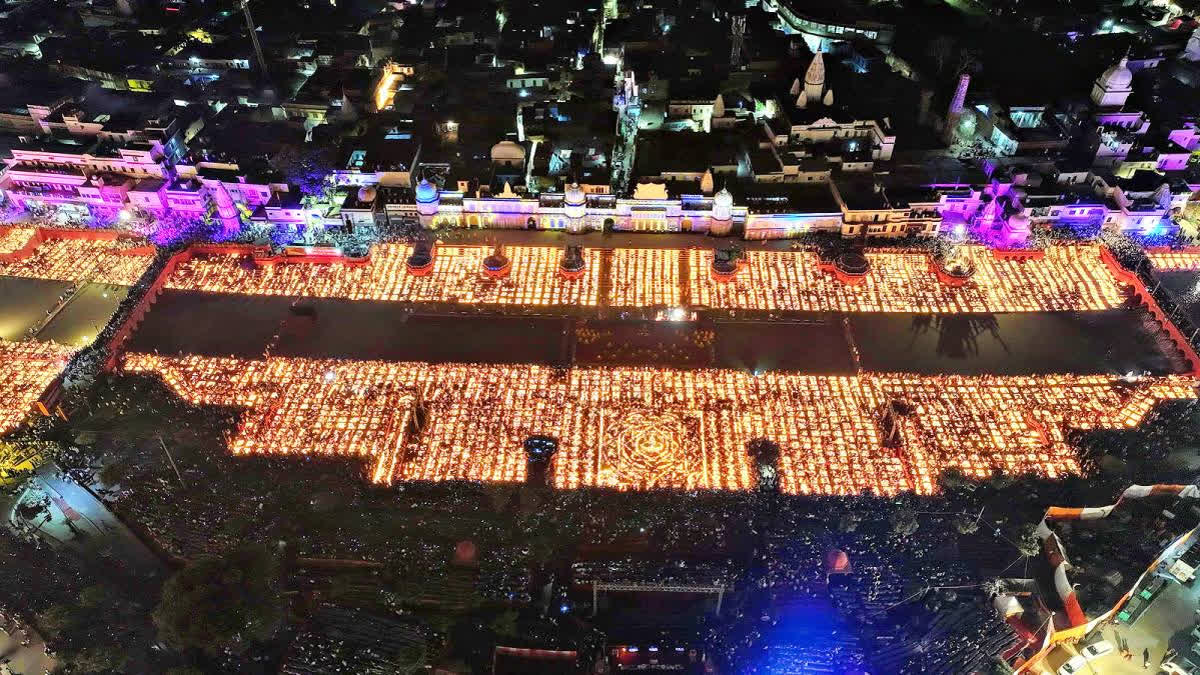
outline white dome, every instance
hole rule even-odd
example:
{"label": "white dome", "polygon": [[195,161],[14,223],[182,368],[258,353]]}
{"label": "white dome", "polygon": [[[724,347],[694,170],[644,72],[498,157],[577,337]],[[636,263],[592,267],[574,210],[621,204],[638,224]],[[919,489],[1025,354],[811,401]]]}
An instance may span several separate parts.
{"label": "white dome", "polygon": [[730,192],[724,187],[714,196],[714,203],[718,206],[730,207],[733,203],[733,198]]}
{"label": "white dome", "polygon": [[1123,57],[1119,62],[1109,68],[1102,74],[1098,80],[1098,84],[1103,88],[1107,90],[1121,90],[1130,89],[1133,77],[1133,74],[1127,66],[1127,59]]}
{"label": "white dome", "polygon": [[357,197],[358,201],[364,203],[370,203],[374,201],[377,195],[376,187],[370,186],[363,186],[358,190]]}
{"label": "white dome", "polygon": [[565,193],[565,203],[573,205],[580,205],[586,203],[586,197],[584,192],[578,183],[572,183],[567,186]]}
{"label": "white dome", "polygon": [[429,203],[438,199],[438,191],[437,187],[423,178],[418,185],[415,191],[416,195],[416,202]]}
{"label": "white dome", "polygon": [[523,162],[525,158],[525,151],[523,147],[516,143],[511,141],[502,141],[492,147],[491,152],[492,161],[503,162]]}

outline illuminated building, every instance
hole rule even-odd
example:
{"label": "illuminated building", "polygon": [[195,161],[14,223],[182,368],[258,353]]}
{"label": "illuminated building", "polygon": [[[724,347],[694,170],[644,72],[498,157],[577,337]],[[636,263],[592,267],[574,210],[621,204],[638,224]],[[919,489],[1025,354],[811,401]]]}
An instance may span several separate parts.
{"label": "illuminated building", "polygon": [[1133,75],[1127,65],[1128,59],[1123,56],[1118,63],[1105,70],[1096,80],[1093,85],[1091,96],[1093,103],[1102,108],[1122,108],[1132,92],[1132,85]]}

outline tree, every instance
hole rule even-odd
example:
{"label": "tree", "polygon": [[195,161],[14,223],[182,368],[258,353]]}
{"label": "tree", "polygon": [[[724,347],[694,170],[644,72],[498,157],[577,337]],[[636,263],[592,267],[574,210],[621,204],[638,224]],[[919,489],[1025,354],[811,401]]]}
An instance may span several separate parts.
{"label": "tree", "polygon": [[427,649],[424,640],[417,642],[412,642],[402,645],[396,655],[396,668],[401,673],[412,673],[426,665]]}
{"label": "tree", "polygon": [[108,228],[114,226],[119,220],[120,209],[112,206],[88,205],[89,216],[86,223],[91,227],[98,228]]}
{"label": "tree", "polygon": [[324,196],[328,187],[327,179],[334,169],[332,154],[325,148],[310,146],[300,148],[289,146],[279,152],[271,161],[271,165],[283,174],[288,183],[297,187],[303,196],[317,198]]}
{"label": "tree", "polygon": [[100,480],[105,484],[110,486],[118,484],[130,475],[132,467],[132,463],[127,460],[117,460],[107,464],[99,473]]}
{"label": "tree", "polygon": [[940,488],[945,492],[953,492],[969,485],[969,481],[958,467],[950,467],[943,471],[938,477],[938,483]]}
{"label": "tree", "polygon": [[895,534],[903,536],[909,536],[916,532],[919,527],[919,523],[915,511],[906,507],[902,507],[894,511],[890,518],[892,529]]}
{"label": "tree", "polygon": [[954,517],[953,524],[954,528],[959,534],[966,535],[975,533],[979,528],[979,524],[977,518],[965,513],[959,513]]}
{"label": "tree", "polygon": [[499,636],[506,637],[518,635],[517,616],[516,610],[508,610],[499,614],[491,621],[489,626],[492,632]]}
{"label": "tree", "polygon": [[116,598],[111,588],[103,585],[93,585],[85,588],[80,592],[78,597],[79,605],[84,608],[93,609],[109,606],[115,602]]}
{"label": "tree", "polygon": [[847,512],[840,517],[838,523],[838,531],[845,533],[854,532],[857,528],[862,518],[857,513]]}
{"label": "tree", "polygon": [[68,659],[73,670],[84,673],[96,673],[112,671],[121,668],[125,662],[126,658],[119,649],[107,646],[94,646],[86,647],[77,652]]}
{"label": "tree", "polygon": [[1036,525],[1027,523],[1018,528],[1015,543],[1020,553],[1026,556],[1036,556],[1041,550],[1041,539],[1038,537]]}
{"label": "tree", "polygon": [[27,208],[12,200],[0,198],[0,222],[10,222],[19,219],[28,213]]}
{"label": "tree", "polygon": [[53,640],[60,638],[79,623],[80,615],[78,609],[64,604],[57,603],[52,605],[37,615],[37,620],[36,624],[41,633],[48,639]]}
{"label": "tree", "polygon": [[224,557],[204,556],[193,561],[164,583],[161,599],[152,616],[161,640],[177,651],[195,648],[214,653],[223,648],[239,651],[246,649],[250,643],[269,640],[284,618],[285,610],[279,590],[280,576],[280,560],[264,547],[251,546],[238,549]]}
{"label": "tree", "polygon": [[214,229],[211,220],[197,214],[189,214],[173,211],[152,219],[151,224],[152,230],[148,234],[151,241],[157,245],[164,246],[174,246],[204,239],[208,237]]}
{"label": "tree", "polygon": [[979,49],[964,47],[959,50],[957,57],[956,74],[968,73],[972,73],[980,66],[980,54]]}

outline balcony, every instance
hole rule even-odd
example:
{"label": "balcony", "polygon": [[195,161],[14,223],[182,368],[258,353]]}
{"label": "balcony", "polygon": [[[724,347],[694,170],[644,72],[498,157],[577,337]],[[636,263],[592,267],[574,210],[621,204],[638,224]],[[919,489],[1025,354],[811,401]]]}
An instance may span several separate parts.
{"label": "balcony", "polygon": [[43,167],[22,163],[18,163],[10,166],[5,175],[14,181],[28,183],[48,183],[60,185],[77,186],[82,185],[87,179],[82,170],[74,167]]}

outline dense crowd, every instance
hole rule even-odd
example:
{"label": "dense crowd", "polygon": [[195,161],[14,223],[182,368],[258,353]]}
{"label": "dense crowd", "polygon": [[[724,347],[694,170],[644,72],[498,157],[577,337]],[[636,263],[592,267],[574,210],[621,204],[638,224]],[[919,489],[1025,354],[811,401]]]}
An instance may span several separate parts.
{"label": "dense crowd", "polygon": [[[169,553],[184,556],[223,551],[243,541],[283,541],[292,555],[374,560],[418,580],[444,568],[457,542],[468,538],[481,546],[479,573],[471,577],[482,597],[526,603],[543,567],[570,571],[564,578],[692,583],[715,579],[737,590],[727,615],[696,636],[736,672],[796,673],[872,665],[883,672],[968,672],[1014,645],[1013,633],[986,604],[981,588],[999,558],[1018,555],[989,523],[977,537],[955,537],[948,514],[894,518],[906,506],[861,494],[865,487],[876,494],[933,493],[942,466],[896,463],[897,482],[883,485],[865,465],[873,451],[847,463],[845,451],[879,447],[876,420],[862,412],[899,398],[922,415],[903,429],[908,444],[947,458],[976,477],[990,474],[989,445],[1029,450],[1013,461],[1058,477],[1077,469],[1061,432],[1062,425],[1131,427],[1160,399],[1184,395],[1191,383],[1174,380],[1138,387],[1103,378],[919,378],[880,375],[832,423],[828,399],[858,386],[844,380],[812,386],[813,378],[703,372],[691,377],[649,369],[579,371],[570,378],[549,369],[422,367],[409,374],[399,364],[373,365],[404,382],[404,391],[365,386],[380,379],[378,371],[361,378],[345,363],[280,361],[264,365],[230,359],[214,369],[160,368],[143,354],[143,370],[163,372],[189,403],[147,413],[144,397],[129,393],[107,400],[118,424],[152,422],[153,431],[131,441],[106,441],[103,448],[137,460],[109,501]],[[571,404],[586,408],[562,438],[622,406],[621,413],[678,408],[693,397],[710,397],[704,411],[721,420],[716,430],[691,427],[688,416],[643,418],[642,435],[618,431],[605,438],[660,448],[663,430],[679,428],[715,444],[727,485],[747,492],[707,493],[709,485],[681,484],[682,492],[617,496],[581,489],[532,499],[515,488],[478,481],[519,481],[525,468],[517,441]],[[388,622],[327,608],[297,637],[284,672],[371,672],[396,668],[397,646],[408,649],[417,640]],[[789,440],[786,492],[839,492],[844,497],[817,502],[755,495],[743,439],[763,435],[763,428]],[[639,558],[587,557],[580,550],[621,545],[656,552],[706,548],[738,561],[737,568],[679,557],[673,563],[642,563]],[[410,430],[410,419],[386,416],[414,402],[421,387],[434,413],[426,447],[401,448],[397,438]],[[379,447],[390,448],[402,469],[381,460],[360,469],[310,451],[357,437],[334,454],[386,459]],[[570,454],[602,445],[589,436],[562,450],[559,461],[581,467],[596,458]],[[485,448],[489,471],[476,468],[464,442],[479,439],[498,445]],[[792,630],[814,606],[831,618],[820,629]],[[228,408],[197,405],[249,407],[266,400],[274,407],[246,415],[238,426]],[[213,449],[225,441],[249,454],[268,440],[263,454],[233,459]],[[560,487],[585,488],[615,479],[603,475],[565,480]],[[820,480],[796,468],[805,462],[842,473]],[[86,452],[67,461],[80,480],[88,475]],[[375,405],[364,418],[338,415],[366,401]],[[719,417],[732,401],[749,412],[746,418]],[[647,261],[657,271],[681,269],[665,257]],[[1101,287],[1075,300],[1103,302],[1108,291]],[[37,552],[23,549],[17,567],[37,563]],[[969,564],[956,564],[969,543],[979,547]],[[580,387],[573,397],[552,393],[568,385]],[[298,414],[304,434],[283,422]],[[931,497],[922,504],[947,508],[942,497]],[[806,424],[785,426],[801,410]],[[754,428],[726,438],[740,423]],[[828,457],[813,453],[835,443]],[[969,498],[954,510],[979,505]],[[360,480],[364,472],[383,486]],[[431,486],[419,479],[448,480]]]}
{"label": "dense crowd", "polygon": [[627,557],[607,560],[591,560],[575,562],[571,567],[573,581],[578,584],[605,583],[618,583],[684,586],[712,586],[731,587],[736,574],[736,566],[729,560],[690,560],[678,559],[661,561]]}
{"label": "dense crowd", "polygon": [[[179,415],[182,436],[195,435],[196,452],[177,449],[177,461],[186,486],[182,488],[156,442],[143,444],[144,465],[159,468],[131,479],[115,506],[167,544],[166,549],[187,554],[227,547],[244,540],[284,538],[295,555],[377,560],[441,593],[451,586],[429,574],[445,567],[458,540],[473,539],[481,549],[479,573],[472,577],[482,597],[521,604],[538,597],[530,592],[537,567],[575,561],[567,578],[683,582],[719,577],[731,586],[724,615],[695,636],[735,672],[805,673],[825,667],[832,653],[838,665],[862,663],[889,672],[947,672],[979,666],[1014,644],[1014,634],[983,599],[983,581],[1000,570],[988,566],[1020,557],[1009,542],[993,535],[987,521],[977,536],[955,537],[951,516],[921,513],[912,527],[893,518],[900,506],[885,500],[868,498],[809,501],[744,493],[649,493],[624,497],[583,491],[550,493],[521,508],[521,490],[475,483],[419,484],[372,487],[346,466],[318,458],[270,457],[236,458],[200,450],[221,425],[197,409]],[[817,602],[830,616],[819,642],[786,633],[810,603]],[[314,632],[299,643],[357,664],[347,654],[373,655]],[[620,545],[643,551],[684,551],[673,563],[637,563],[646,553],[623,557],[602,554]],[[957,493],[952,508],[941,497],[924,502],[931,508],[975,511],[980,503],[979,493]],[[342,522],[348,509],[369,514],[386,501],[392,522]],[[724,551],[737,566],[717,570],[687,550]],[[236,466],[239,474],[216,491],[205,486],[206,476],[224,475]],[[590,593],[580,593],[564,607],[583,613],[590,602]],[[269,492],[260,487],[286,474],[290,480]],[[1028,513],[1012,515],[1017,520],[1036,519],[1036,503]],[[846,567],[830,553],[845,553]],[[303,529],[293,526],[298,518],[309,522]]]}
{"label": "dense crowd", "polygon": [[410,673],[423,665],[426,654],[425,636],[416,624],[389,617],[327,605],[320,608],[293,641],[280,672],[286,675],[385,675]]}

